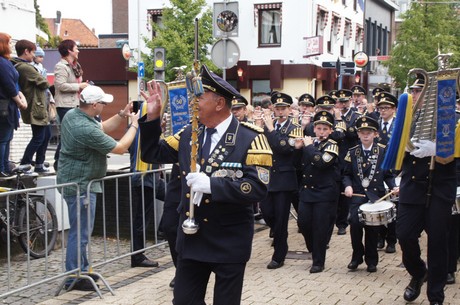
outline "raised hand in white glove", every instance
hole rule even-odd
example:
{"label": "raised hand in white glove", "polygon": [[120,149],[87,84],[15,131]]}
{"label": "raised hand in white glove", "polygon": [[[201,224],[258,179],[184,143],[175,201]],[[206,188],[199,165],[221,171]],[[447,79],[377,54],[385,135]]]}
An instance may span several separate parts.
{"label": "raised hand in white glove", "polygon": [[416,149],[411,152],[410,154],[418,158],[423,158],[436,155],[436,143],[428,140],[420,140],[420,142],[419,143],[415,143]]}
{"label": "raised hand in white glove", "polygon": [[194,204],[199,205],[201,201],[203,194],[203,193],[210,194],[211,194],[210,177],[209,177],[205,174],[201,172],[202,173],[190,173],[186,176],[187,184],[195,193],[193,199]]}

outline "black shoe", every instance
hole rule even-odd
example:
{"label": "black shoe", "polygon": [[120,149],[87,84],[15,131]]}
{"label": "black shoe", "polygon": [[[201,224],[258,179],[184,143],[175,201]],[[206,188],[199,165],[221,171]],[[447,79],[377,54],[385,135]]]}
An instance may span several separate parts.
{"label": "black shoe", "polygon": [[377,271],[377,267],[374,265],[370,264],[370,266],[369,264],[366,270],[368,270],[366,271],[372,273]]}
{"label": "black shoe", "polygon": [[87,274],[88,276],[92,278],[95,282],[99,281],[100,277],[96,274],[90,273],[92,274]]}
{"label": "black shoe", "polygon": [[5,172],[0,172],[0,178],[7,178],[11,176],[11,175]]}
{"label": "black shoe", "polygon": [[383,239],[379,239],[377,243],[377,249],[383,249],[385,244],[384,240]]}
{"label": "black shoe", "polygon": [[174,288],[175,282],[175,277],[174,277],[169,284],[170,289],[171,288]]}
{"label": "black shoe", "polygon": [[386,253],[394,253],[396,252],[395,245],[388,244],[385,250]]}
{"label": "black shoe", "polygon": [[422,285],[426,281],[427,275],[426,273],[422,278],[418,278],[412,277],[412,278],[409,284],[405,289],[404,294],[403,296],[405,300],[410,302],[415,300],[420,294]]}
{"label": "black shoe", "polygon": [[346,228],[342,227],[339,227],[338,230],[337,235],[345,235],[346,233]]}
{"label": "black shoe", "polygon": [[284,264],[283,260],[282,262],[277,262],[273,260],[267,265],[267,269],[277,269],[283,266]]}
{"label": "black shoe", "polygon": [[348,264],[347,268],[351,270],[356,270],[358,267],[362,262],[362,261],[360,262],[356,261],[352,261]]}
{"label": "black shoe", "polygon": [[324,266],[314,265],[310,268],[310,273],[318,273],[323,271],[324,270]]}
{"label": "black shoe", "polygon": [[269,236],[270,238],[274,238],[274,233],[272,229],[270,228],[269,232]]}
{"label": "black shoe", "polygon": [[456,272],[449,272],[447,275],[447,279],[446,284],[454,284],[456,282],[455,273]]}
{"label": "black shoe", "polygon": [[152,261],[147,258],[146,257],[143,261],[139,262],[131,262],[131,267],[148,267],[146,268],[158,267],[159,265],[159,263],[154,261]]}
{"label": "black shoe", "polygon": [[[88,291],[96,291],[95,287],[93,285],[89,280],[85,279],[79,279],[72,288],[71,290]],[[71,286],[69,286],[65,289],[69,291],[69,289],[67,289]],[[98,288],[100,287],[96,284],[96,285]]]}

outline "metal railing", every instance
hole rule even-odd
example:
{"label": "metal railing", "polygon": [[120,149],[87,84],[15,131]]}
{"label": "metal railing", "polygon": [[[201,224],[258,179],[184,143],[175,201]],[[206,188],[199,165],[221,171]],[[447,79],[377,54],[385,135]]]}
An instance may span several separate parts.
{"label": "metal railing", "polygon": [[[95,269],[138,253],[164,245],[166,243],[158,241],[158,230],[161,201],[158,200],[156,186],[161,172],[166,177],[165,168],[141,173],[126,173],[110,176],[91,181],[85,193],[89,199],[91,187],[98,183],[102,185],[102,193],[98,194],[96,204],[98,208],[95,216],[103,242],[96,245],[92,243],[91,234],[89,234],[87,249],[89,267],[87,271],[82,272],[81,251],[77,246],[78,264],[79,268],[72,270],[66,271],[65,265],[66,255],[65,250],[66,240],[67,204],[62,195],[67,188],[75,188],[77,194],[81,193],[77,184],[71,183],[40,187],[30,188],[22,190],[0,193],[0,203],[4,197],[7,203],[12,196],[19,194],[28,197],[32,195],[42,194],[45,198],[53,194],[60,198],[54,201],[55,210],[61,211],[58,216],[60,233],[58,235],[62,247],[57,247],[50,253],[39,259],[33,259],[28,253],[22,254],[15,254],[14,249],[15,245],[13,241],[14,237],[9,230],[3,230],[4,244],[0,239],[1,247],[6,246],[6,259],[0,259],[1,272],[0,277],[1,282],[6,284],[0,286],[0,300],[46,283],[48,284],[57,280],[62,281],[57,287],[56,296],[71,282],[69,289],[80,279],[85,279],[91,282],[99,296],[103,297],[98,286],[90,275],[97,275],[110,292],[115,294],[101,272],[96,273]],[[141,203],[142,216],[148,203],[145,199],[144,186],[148,185],[147,178],[150,174],[152,178],[153,205],[154,215],[153,228],[149,227],[146,231],[147,223],[143,216],[143,240],[145,247],[133,252],[133,222],[137,201]],[[77,245],[81,243],[80,213],[87,213],[87,217],[91,220],[91,209],[87,209],[85,204],[86,211],[80,211],[80,205],[77,205],[77,219],[78,224]],[[130,248],[123,247],[127,234],[130,238]],[[134,186],[136,178],[141,179],[137,184],[138,188]],[[141,193],[136,195],[135,191],[140,187]],[[129,217],[129,227],[125,226]],[[107,215],[113,212],[115,216]],[[88,226],[91,232],[90,221]],[[135,200],[139,195],[141,199]],[[79,202],[78,197],[74,202]],[[108,229],[114,228],[114,232]]]}

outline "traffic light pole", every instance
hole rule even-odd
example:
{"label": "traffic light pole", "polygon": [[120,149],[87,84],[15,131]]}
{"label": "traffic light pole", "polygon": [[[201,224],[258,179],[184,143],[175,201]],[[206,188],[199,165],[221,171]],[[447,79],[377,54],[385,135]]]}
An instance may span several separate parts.
{"label": "traffic light pole", "polygon": [[337,86],[338,86],[337,90],[341,90],[342,88],[342,72],[340,58],[338,58],[336,64],[337,82]]}

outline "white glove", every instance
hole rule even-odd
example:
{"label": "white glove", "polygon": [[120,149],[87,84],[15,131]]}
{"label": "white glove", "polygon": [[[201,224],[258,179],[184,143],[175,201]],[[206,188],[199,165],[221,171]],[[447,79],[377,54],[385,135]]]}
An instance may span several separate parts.
{"label": "white glove", "polygon": [[436,155],[436,143],[428,140],[420,140],[420,142],[415,144],[417,148],[410,153],[412,155],[418,158],[423,158]]}
{"label": "white glove", "polygon": [[203,193],[210,194],[211,194],[210,177],[209,177],[205,174],[201,172],[202,173],[190,173],[186,176],[187,184],[195,193],[194,195],[193,202],[195,205],[199,206],[200,203],[203,196]]}

